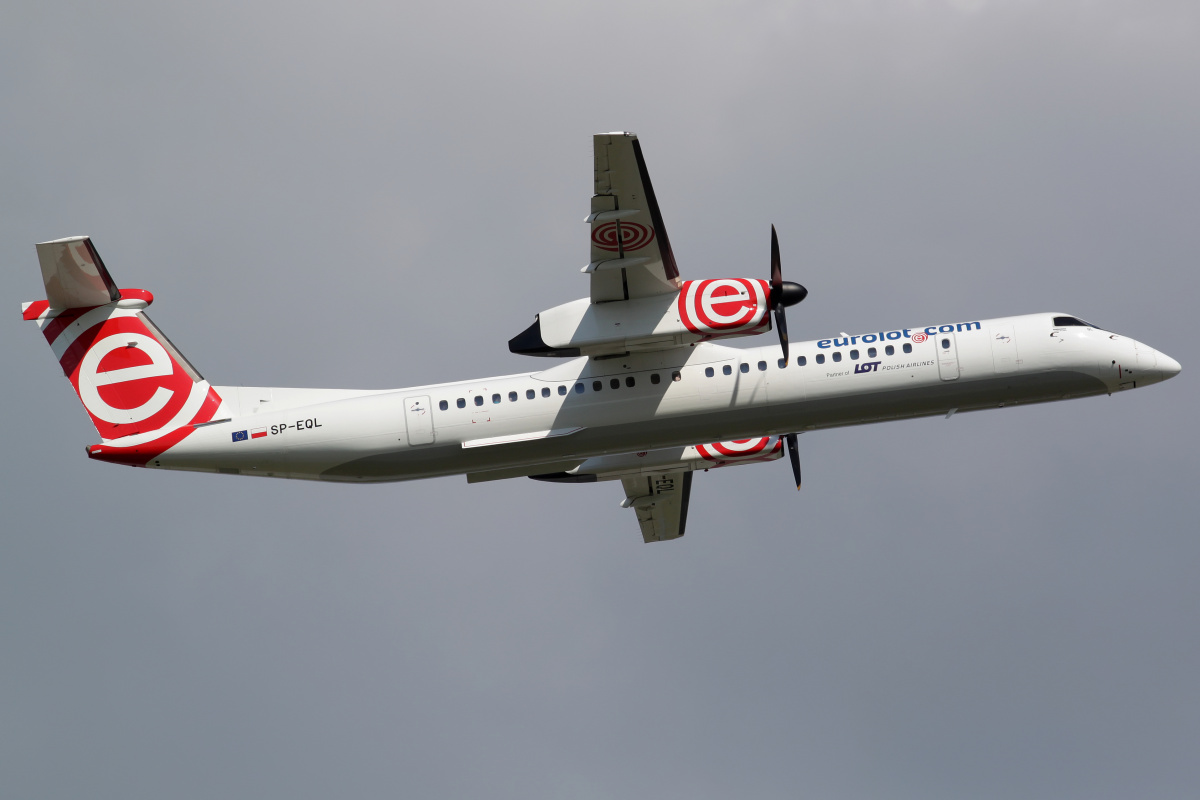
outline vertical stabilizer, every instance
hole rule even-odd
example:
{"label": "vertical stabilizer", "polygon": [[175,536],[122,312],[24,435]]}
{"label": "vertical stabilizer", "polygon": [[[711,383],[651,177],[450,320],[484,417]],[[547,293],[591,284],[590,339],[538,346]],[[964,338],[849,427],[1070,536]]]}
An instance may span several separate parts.
{"label": "vertical stabilizer", "polygon": [[23,304],[23,318],[36,322],[51,347],[55,357],[79,397],[103,441],[88,449],[92,458],[142,466],[190,434],[194,426],[215,419],[222,399],[143,312],[154,298],[148,291],[134,289],[118,290],[88,237],[74,237],[36,245],[48,299]]}

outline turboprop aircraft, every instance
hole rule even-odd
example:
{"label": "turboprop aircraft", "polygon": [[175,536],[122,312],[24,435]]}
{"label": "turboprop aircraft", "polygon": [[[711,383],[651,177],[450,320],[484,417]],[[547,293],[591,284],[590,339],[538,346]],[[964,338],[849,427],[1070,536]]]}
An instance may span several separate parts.
{"label": "turboprop aircraft", "polygon": [[[72,237],[36,245],[47,299],[24,304],[23,316],[39,327],[102,438],[86,451],[95,460],[148,468],[347,482],[382,482],[465,474],[469,483],[524,476],[558,483],[620,480],[646,543],[683,536],[694,470],[779,460],[787,449],[797,488],[802,484],[796,434],[819,429],[1108,394],[1163,381],[1181,371],[1177,361],[1137,341],[1060,312],[876,330],[789,344],[785,311],[808,295],[804,286],[783,280],[778,240],[773,226],[769,278],[682,279],[635,134],[619,132],[595,136],[590,225],[589,296],[544,311],[508,344],[514,354],[569,359],[532,372],[383,391],[211,386],[149,319],[150,291],[117,288],[89,237]],[[740,350],[719,341],[773,331],[779,343]]]}

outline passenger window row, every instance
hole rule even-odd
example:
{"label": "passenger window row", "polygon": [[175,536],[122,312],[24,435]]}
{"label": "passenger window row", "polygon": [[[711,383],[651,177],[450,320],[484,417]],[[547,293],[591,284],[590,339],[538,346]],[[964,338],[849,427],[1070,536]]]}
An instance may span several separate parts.
{"label": "passenger window row", "polygon": [[[619,378],[613,377],[608,380],[609,390],[620,389],[623,381]],[[591,385],[593,392],[603,391],[604,387],[604,380],[592,380]],[[636,388],[636,378],[631,375],[624,378],[625,388]],[[584,382],[574,383],[573,391],[578,394],[582,394],[587,390]],[[661,373],[650,373],[650,383],[656,385],[662,382]],[[474,395],[473,400],[474,406],[482,406],[486,403],[484,395]],[[538,396],[538,392],[531,388],[525,390],[525,399],[532,400]],[[456,407],[460,409],[467,408],[467,398],[460,397],[455,400]],[[557,395],[566,396],[570,390],[567,385],[562,384],[557,387]],[[519,398],[518,391],[508,391],[507,396],[508,402],[517,402]],[[540,392],[541,398],[550,398],[552,393],[550,387],[541,387]],[[494,392],[491,396],[491,404],[502,404],[502,395]],[[673,382],[681,381],[681,372],[672,370],[670,377]],[[444,399],[438,402],[439,410],[446,411],[449,407],[449,401]]]}
{"label": "passenger window row", "polygon": [[[591,385],[593,393],[604,390],[604,380],[592,380]],[[614,377],[608,380],[609,388],[614,391],[621,387],[621,379]],[[586,390],[585,382],[576,382],[573,387],[573,391],[578,394],[583,394]],[[657,385],[661,383],[662,377],[658,372],[650,374],[650,384]],[[627,388],[634,388],[636,384],[635,376],[625,376],[624,383]],[[834,350],[831,355],[833,362],[841,362],[844,356],[840,350]],[[744,374],[749,373],[752,368],[748,362],[739,363],[739,371]],[[475,406],[482,406],[486,403],[483,395],[474,395],[473,400]],[[860,349],[850,349],[849,354],[851,360],[859,360],[861,356]],[[869,347],[866,354],[868,359],[878,357],[877,347]],[[733,369],[732,365],[726,364],[721,367],[722,374],[727,376],[732,375]],[[502,394],[495,393],[491,395],[491,404],[502,404]],[[815,356],[815,363],[823,365],[826,361],[826,355],[818,352]],[[802,367],[807,365],[807,356],[801,355],[796,357],[796,364]],[[526,399],[533,400],[538,396],[534,389],[526,389],[525,394]],[[567,385],[558,385],[557,394],[564,397],[569,391]],[[895,347],[889,344],[885,346],[884,353],[888,356],[895,356]],[[508,391],[508,401],[517,402],[520,395],[515,391]],[[543,386],[540,391],[541,397],[548,399],[551,395],[551,389]],[[456,407],[460,409],[465,408],[467,404],[466,398],[456,398]],[[906,354],[913,352],[912,344],[907,342],[902,345],[902,352]],[[715,368],[710,366],[703,371],[706,377],[715,377]],[[758,371],[767,371],[767,363],[764,359],[757,362]],[[681,372],[673,371],[670,376],[672,381],[681,381]],[[448,410],[449,405],[447,400],[440,400],[439,410]],[[787,366],[781,357],[777,363],[778,368],[783,369]]]}
{"label": "passenger window row", "polygon": [[[878,349],[870,346],[867,350],[867,358],[878,358]],[[831,355],[833,362],[840,362],[844,359],[841,351],[833,351]],[[853,349],[849,351],[850,360],[859,360],[861,356],[860,350]],[[895,356],[895,347],[887,344],[884,349],[885,356]],[[802,355],[797,357],[796,362],[799,367],[807,366],[807,357]],[[824,353],[815,354],[815,363],[823,364],[827,361]],[[911,343],[904,343],[902,347],[903,353],[911,353],[913,349]],[[782,369],[787,366],[781,357],[778,361],[778,367]]]}
{"label": "passenger window row", "polygon": [[[868,347],[866,356],[872,359],[878,357],[878,349],[874,347]],[[833,351],[831,355],[833,362],[841,362],[844,354],[840,351]],[[851,360],[860,360],[861,354],[859,349],[851,349],[849,355]],[[826,361],[826,356],[823,352],[815,355],[815,363],[823,365]],[[802,367],[807,365],[807,356],[801,355],[796,357],[796,364]],[[744,362],[739,365],[739,371],[744,374],[750,372],[751,368],[750,364]],[[884,351],[885,355],[892,356],[896,353],[895,347],[889,344],[885,346]],[[715,377],[715,367],[705,367],[705,377]],[[732,375],[732,367],[728,365],[722,365],[721,370],[723,375]],[[767,371],[767,361],[757,361],[757,367],[758,371]],[[912,352],[912,343],[903,343],[902,348],[903,352],[907,354]],[[777,364],[778,368],[783,369],[787,366],[783,358],[779,358]]]}

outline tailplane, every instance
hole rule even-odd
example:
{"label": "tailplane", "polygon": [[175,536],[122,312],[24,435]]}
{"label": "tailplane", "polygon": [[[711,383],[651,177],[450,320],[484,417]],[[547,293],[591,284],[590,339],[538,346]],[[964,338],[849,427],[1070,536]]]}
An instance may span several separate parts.
{"label": "tailplane", "polygon": [[195,426],[215,419],[222,403],[221,398],[143,312],[154,299],[149,291],[117,288],[89,237],[72,237],[36,245],[48,299],[23,304],[23,318],[37,323],[103,441],[89,448],[91,458],[144,467],[149,461],[190,434]]}

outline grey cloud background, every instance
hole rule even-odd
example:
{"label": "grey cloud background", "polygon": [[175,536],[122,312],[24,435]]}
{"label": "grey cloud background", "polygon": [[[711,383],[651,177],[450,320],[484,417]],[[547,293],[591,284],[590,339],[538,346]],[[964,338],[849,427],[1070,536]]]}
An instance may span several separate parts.
{"label": "grey cloud background", "polygon": [[[604,3],[86,4],[16,2],[0,27],[0,238],[5,425],[0,426],[0,793],[7,797],[615,797],[1178,798],[1200,782],[1195,375],[1200,115],[1200,9],[1187,2]],[[779,226],[786,274],[812,291],[790,321],[796,337],[1047,310],[1070,311],[1163,349],[1185,365],[1173,382],[1116,397],[804,435],[805,491],[795,494],[784,464],[700,474],[684,541],[644,547],[616,487],[549,486],[521,480],[467,487],[463,478],[360,488],[136,471],[90,463],[81,451],[96,435],[17,302],[41,297],[33,242],[87,232],[122,285],[152,289],[155,319],[211,381],[224,384],[391,387],[537,368],[504,345],[541,309],[582,295],[592,132],[638,131],[681,267],[689,277],[767,274],[769,223]]]}

